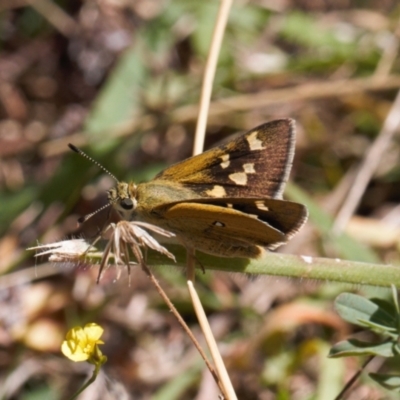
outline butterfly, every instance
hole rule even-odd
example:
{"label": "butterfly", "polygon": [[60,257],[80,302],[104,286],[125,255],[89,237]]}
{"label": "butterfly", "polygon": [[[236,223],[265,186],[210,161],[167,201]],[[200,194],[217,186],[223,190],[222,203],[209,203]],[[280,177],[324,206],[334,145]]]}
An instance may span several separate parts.
{"label": "butterfly", "polygon": [[[187,248],[219,256],[230,257],[256,258],[261,255],[263,248],[274,249],[287,241],[298,232],[307,219],[307,210],[304,205],[282,199],[282,193],[291,169],[295,146],[295,122],[291,119],[281,119],[263,124],[221,146],[215,147],[201,154],[179,162],[165,169],[148,182],[140,183],[117,182],[116,186],[108,191],[108,201],[123,220],[136,220],[156,225],[175,234],[180,242]],[[72,150],[87,156],[74,146],[70,145]]]}

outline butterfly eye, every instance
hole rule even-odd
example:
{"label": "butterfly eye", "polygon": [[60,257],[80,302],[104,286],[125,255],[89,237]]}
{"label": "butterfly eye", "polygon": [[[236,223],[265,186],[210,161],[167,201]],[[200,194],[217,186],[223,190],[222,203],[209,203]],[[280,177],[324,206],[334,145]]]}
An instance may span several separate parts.
{"label": "butterfly eye", "polygon": [[120,203],[121,207],[126,210],[131,210],[133,207],[133,203],[132,199],[128,198],[125,198],[120,201]]}

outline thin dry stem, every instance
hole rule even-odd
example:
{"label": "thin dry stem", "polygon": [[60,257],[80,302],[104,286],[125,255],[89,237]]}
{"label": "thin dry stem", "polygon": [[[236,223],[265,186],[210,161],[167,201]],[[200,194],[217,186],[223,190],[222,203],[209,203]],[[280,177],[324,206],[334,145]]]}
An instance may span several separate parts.
{"label": "thin dry stem", "polygon": [[400,32],[400,19],[398,19],[394,33],[396,39],[392,41],[387,41],[385,46],[383,52],[382,56],[374,73],[375,76],[383,76],[389,74],[397,58],[399,48]]}
{"label": "thin dry stem", "polygon": [[187,279],[193,282],[195,281],[195,265],[196,261],[195,254],[195,250],[187,248],[187,262],[186,273]]}
{"label": "thin dry stem", "polygon": [[[271,90],[236,96],[212,102],[208,116],[210,120],[215,120],[227,114],[240,111],[252,110],[294,102],[299,102],[331,97],[339,98],[343,96],[372,91],[380,91],[400,88],[400,75],[393,75],[362,78],[307,83],[288,88]],[[87,140],[83,132],[78,132],[67,137],[47,141],[39,146],[39,153],[44,157],[50,157],[62,154],[68,151],[68,143],[72,142],[79,146],[87,145]],[[154,129],[157,124],[157,120],[151,116],[145,115],[124,122],[117,125],[106,133],[113,137],[126,137],[136,130],[143,131]],[[195,120],[198,115],[199,105],[189,105],[178,108],[170,114],[171,123],[185,123]]]}
{"label": "thin dry stem", "polygon": [[351,378],[346,384],[339,394],[333,399],[336,400],[340,400],[344,398],[344,396],[349,390],[358,378],[368,365],[375,357],[376,356],[370,356],[363,364],[359,369]]}
{"label": "thin dry stem", "polygon": [[203,308],[199,297],[191,281],[187,281],[188,288],[195,311],[199,322],[215,364],[218,375],[224,387],[226,395],[226,400],[237,400],[237,397],[220,353],[215,339]]}
{"label": "thin dry stem", "polygon": [[[348,193],[347,199],[343,204],[337,216],[333,229],[336,233],[340,232],[344,229],[354,212],[374,171],[378,165],[381,157],[393,135],[398,127],[398,122],[396,128],[396,104],[398,100],[399,93],[387,116],[385,123],[380,133],[364,159],[364,162],[357,172],[352,171],[345,176],[342,180],[350,180],[351,188]],[[382,77],[389,74],[398,52],[400,31],[400,18],[395,29],[396,40],[394,44],[386,46],[383,53],[380,61],[374,73],[373,77]],[[367,164],[372,161],[372,165]],[[356,184],[353,186],[353,181]]]}
{"label": "thin dry stem", "polygon": [[200,345],[190,329],[174,306],[170,299],[162,288],[154,275],[147,265],[143,261],[142,268],[153,284],[158,292],[180,324],[185,331],[188,335],[191,340],[206,364],[214,379],[219,388],[226,398],[225,393],[224,387],[214,369]]}
{"label": "thin dry stem", "polygon": [[[232,5],[232,0],[221,0],[216,22],[213,33],[204,76],[200,101],[193,151],[193,156],[203,152],[205,134],[213,84],[219,54],[229,14],[230,9]],[[222,390],[227,400],[236,400],[237,398],[228,374],[217,346],[200,301],[193,287],[193,283],[195,278],[195,258],[194,249],[187,250],[187,272],[189,292],[201,327],[209,347],[217,369],[219,378],[222,383]]]}
{"label": "thin dry stem", "polygon": [[[210,49],[205,69],[199,108],[193,151],[193,155],[199,154],[203,151],[207,120],[214,78],[223,37],[228,19],[230,9],[232,5],[232,0],[221,0],[220,6],[217,17],[212,37]],[[194,282],[195,278],[195,254],[193,249],[187,249],[187,279]]]}
{"label": "thin dry stem", "polygon": [[[219,100],[211,103],[209,114],[209,119],[218,117],[238,111],[255,110],[262,108],[269,107],[273,105],[286,104],[289,102],[299,102],[331,97],[335,98],[367,91],[385,90],[399,88],[400,86],[400,75],[385,76],[349,79],[315,82],[310,82],[295,86],[280,89],[261,91],[257,93],[245,94]],[[188,105],[175,110],[171,116],[174,122],[181,123],[192,120],[196,117],[198,110],[198,105]]]}
{"label": "thin dry stem", "polygon": [[203,152],[205,134],[206,130],[207,120],[214,78],[219,54],[229,14],[230,9],[232,5],[232,0],[221,0],[220,6],[211,42],[211,45],[205,70],[200,101],[199,117],[198,115],[193,152],[194,156]]}
{"label": "thin dry stem", "polygon": [[377,138],[372,145],[366,155],[360,167],[358,172],[355,176],[354,183],[350,190],[346,199],[337,216],[332,230],[337,234],[343,231],[358,205],[372,176],[379,164],[383,155],[394,135],[400,127],[400,114],[398,110],[400,109],[400,91],[399,91],[385,120],[382,128]]}
{"label": "thin dry stem", "polygon": [[63,10],[52,1],[44,0],[25,0],[27,5],[29,5],[33,8],[39,13],[52,25],[62,34],[67,37],[70,37],[78,33],[79,29],[79,25]]}

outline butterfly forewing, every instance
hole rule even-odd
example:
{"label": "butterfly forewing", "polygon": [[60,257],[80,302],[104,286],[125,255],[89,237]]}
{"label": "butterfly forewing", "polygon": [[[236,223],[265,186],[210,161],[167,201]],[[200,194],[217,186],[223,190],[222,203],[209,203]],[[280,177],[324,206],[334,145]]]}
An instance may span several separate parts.
{"label": "butterfly forewing", "polygon": [[294,153],[295,137],[294,121],[290,119],[283,119],[270,122],[259,126],[225,145],[220,146],[171,166],[155,177],[155,180],[174,181],[192,190],[201,196],[218,198],[225,197],[269,197],[280,198],[290,171]]}

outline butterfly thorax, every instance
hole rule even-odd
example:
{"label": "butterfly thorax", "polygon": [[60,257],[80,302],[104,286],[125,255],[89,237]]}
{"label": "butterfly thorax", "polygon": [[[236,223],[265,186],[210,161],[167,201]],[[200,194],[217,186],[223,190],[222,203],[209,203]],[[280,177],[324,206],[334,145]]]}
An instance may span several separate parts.
{"label": "butterfly thorax", "polygon": [[149,182],[141,183],[137,185],[133,182],[128,183],[124,182],[120,182],[113,188],[108,191],[108,199],[113,208],[117,211],[122,219],[127,220],[137,220],[152,223],[156,223],[163,209],[171,203],[203,197],[194,191],[179,184],[160,179],[156,179]]}

